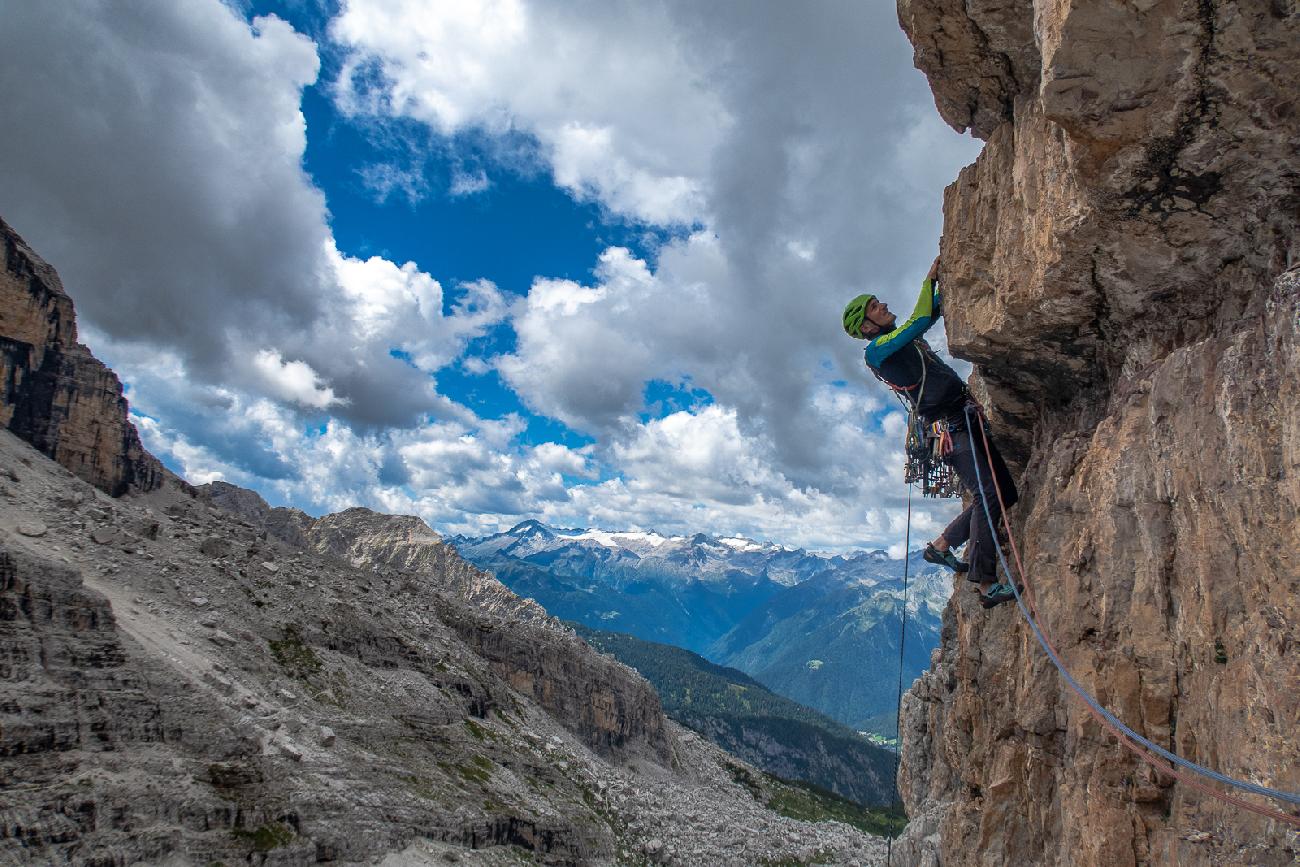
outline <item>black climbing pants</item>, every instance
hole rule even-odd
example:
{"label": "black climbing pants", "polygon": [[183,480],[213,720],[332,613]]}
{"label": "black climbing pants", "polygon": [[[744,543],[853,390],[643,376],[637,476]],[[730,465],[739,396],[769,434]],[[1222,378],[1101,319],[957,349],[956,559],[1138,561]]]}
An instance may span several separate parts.
{"label": "black climbing pants", "polygon": [[[985,451],[983,427],[979,416],[971,411],[959,430],[952,430],[952,451],[944,458],[953,468],[972,501],[944,530],[943,535],[951,547],[955,548],[969,541],[965,557],[970,564],[969,580],[981,583],[996,581],[998,532],[991,533],[983,506],[986,500],[995,526],[1000,527],[1001,513],[997,490],[994,485],[995,476],[1006,506],[1011,507],[1018,499],[1015,484],[994,442],[989,437],[988,444],[992,459],[992,469]],[[971,447],[971,436],[965,428],[968,424],[973,434],[974,452]],[[976,460],[979,465],[979,479],[976,473]]]}

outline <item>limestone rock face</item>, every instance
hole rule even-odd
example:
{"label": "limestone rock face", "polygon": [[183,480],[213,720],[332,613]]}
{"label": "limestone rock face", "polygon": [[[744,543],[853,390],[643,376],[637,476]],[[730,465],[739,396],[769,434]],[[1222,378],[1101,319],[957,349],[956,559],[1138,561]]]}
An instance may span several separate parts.
{"label": "limestone rock face", "polygon": [[358,565],[387,568],[436,577],[441,589],[473,603],[478,608],[553,628],[555,623],[536,602],[519,598],[488,573],[474,567],[464,560],[418,517],[381,514],[364,508],[352,508],[342,512],[328,515],[312,523],[307,533],[309,541],[318,551],[335,555]]}
{"label": "limestone rock face", "polygon": [[[1039,618],[1074,676],[1128,725],[1174,752],[1233,777],[1300,792],[1300,653],[1300,577],[1289,555],[1300,546],[1300,159],[1300,14],[1288,3],[1160,0],[1125,4],[1055,0],[1012,4],[900,0],[900,15],[946,120],[988,139],[984,152],[946,191],[941,271],[949,345],[977,365],[976,388],[1019,474],[1022,499],[1011,514]],[[1058,677],[1014,607],[984,612],[963,592],[950,603],[937,662],[906,699],[901,789],[915,822],[902,847],[919,864],[1290,864],[1300,850],[1287,826],[1222,803],[1137,761],[1098,725]],[[1003,41],[1029,32],[1036,73]]]}
{"label": "limestone rock face", "polygon": [[119,379],[78,342],[73,305],[53,268],[33,252],[7,223],[0,219],[0,251],[4,258],[0,274],[0,423],[80,477],[116,497],[128,491],[148,491],[160,485],[164,472],[160,463],[143,449],[136,430],[127,417],[127,405]]}
{"label": "limestone rock face", "polygon": [[916,66],[929,76],[941,117],[960,132],[969,129],[983,139],[1012,116],[1012,102],[1021,91],[1034,88],[1039,76],[1039,63],[1032,30],[1033,0],[899,0],[899,21],[914,45]]}

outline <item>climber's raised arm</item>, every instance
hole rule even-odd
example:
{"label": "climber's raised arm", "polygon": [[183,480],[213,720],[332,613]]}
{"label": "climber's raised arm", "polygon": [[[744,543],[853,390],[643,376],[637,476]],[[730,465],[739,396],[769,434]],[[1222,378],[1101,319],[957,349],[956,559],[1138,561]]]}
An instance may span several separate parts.
{"label": "climber's raised arm", "polygon": [[864,319],[862,335],[870,337],[870,342],[866,349],[866,362],[877,369],[884,360],[912,341],[922,336],[938,320],[940,313],[939,296],[936,291],[938,259],[924,280],[912,314],[901,327],[895,328],[896,316],[889,311],[887,306],[873,297],[868,306]]}

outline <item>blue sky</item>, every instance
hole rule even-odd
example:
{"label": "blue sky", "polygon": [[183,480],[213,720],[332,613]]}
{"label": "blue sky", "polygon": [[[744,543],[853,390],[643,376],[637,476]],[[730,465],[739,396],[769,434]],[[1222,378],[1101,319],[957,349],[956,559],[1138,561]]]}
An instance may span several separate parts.
{"label": "blue sky", "polygon": [[[308,133],[303,166],[329,202],[333,234],[341,250],[357,256],[379,255],[394,261],[412,261],[449,287],[486,278],[508,293],[525,295],[536,276],[588,281],[598,254],[609,245],[622,246],[649,260],[663,241],[691,227],[647,224],[611,213],[597,201],[580,201],[555,186],[535,138],[524,132],[491,138],[473,130],[442,140],[421,123],[392,118],[381,124],[358,122],[340,113],[328,90],[338,76],[343,53],[328,40],[328,22],[339,13],[339,3],[250,2],[241,8],[248,21],[275,14],[317,41],[323,66],[317,83],[304,89],[302,107]],[[568,445],[583,445],[592,439],[553,420],[531,414],[493,370],[477,375],[453,364],[437,372],[438,391],[492,419],[519,412],[529,420],[523,442],[560,441]],[[472,358],[513,351],[513,331],[503,324],[473,341],[465,353]],[[392,165],[411,176],[393,188],[369,168]],[[464,192],[452,191],[457,178],[482,179],[485,188]],[[444,313],[449,313],[457,295],[454,287],[444,295]]]}
{"label": "blue sky", "polygon": [[[420,515],[442,532],[487,533],[531,517],[563,525],[734,534],[820,548],[899,546],[907,492],[901,483],[901,415],[861,367],[860,346],[838,331],[839,308],[866,288],[906,310],[937,246],[942,189],[979,146],[942,125],[889,5],[824,1],[802,10],[783,3],[595,2],[552,4],[521,0],[192,3],[118,9],[87,0],[42,10],[14,9],[0,38],[0,91],[13,120],[0,142],[0,191],[5,217],[56,267],[77,304],[83,339],[124,378],[146,445],[191,482],[225,479],[316,514],[356,504]],[[918,530],[933,531],[953,512],[953,504],[924,503]]]}

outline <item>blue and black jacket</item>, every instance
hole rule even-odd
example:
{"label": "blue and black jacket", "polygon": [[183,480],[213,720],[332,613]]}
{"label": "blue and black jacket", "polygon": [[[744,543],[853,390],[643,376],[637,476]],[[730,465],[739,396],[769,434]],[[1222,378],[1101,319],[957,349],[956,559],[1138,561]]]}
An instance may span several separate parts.
{"label": "blue and black jacket", "polygon": [[936,281],[928,278],[924,281],[913,312],[906,322],[892,331],[873,338],[866,347],[865,358],[867,365],[895,390],[905,395],[925,422],[961,420],[968,394],[965,382],[924,342],[923,335],[941,316],[941,295],[936,289]]}

